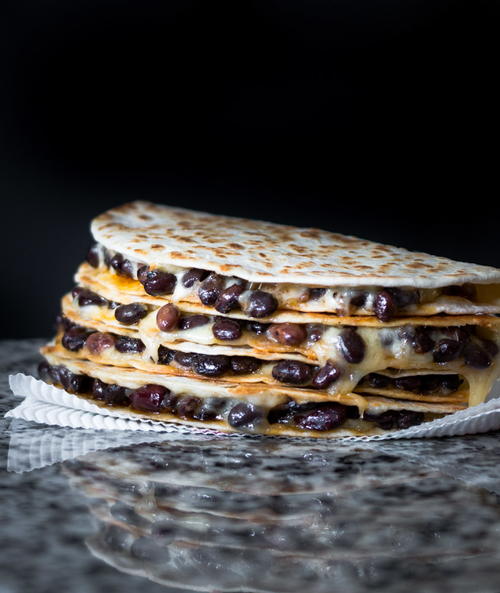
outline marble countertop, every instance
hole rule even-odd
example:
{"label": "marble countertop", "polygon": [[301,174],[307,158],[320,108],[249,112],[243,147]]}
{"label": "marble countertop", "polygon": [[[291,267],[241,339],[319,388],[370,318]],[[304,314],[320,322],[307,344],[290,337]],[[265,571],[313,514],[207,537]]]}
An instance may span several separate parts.
{"label": "marble countertop", "polygon": [[140,591],[146,593],[189,591],[221,592],[326,593],[403,592],[499,593],[500,587],[500,433],[455,438],[369,443],[297,442],[269,438],[230,439],[150,433],[144,434],[67,429],[2,419],[5,412],[17,404],[6,383],[9,372],[33,372],[40,340],[0,342],[1,479],[0,483],[2,552],[0,556],[0,593],[81,593]]}

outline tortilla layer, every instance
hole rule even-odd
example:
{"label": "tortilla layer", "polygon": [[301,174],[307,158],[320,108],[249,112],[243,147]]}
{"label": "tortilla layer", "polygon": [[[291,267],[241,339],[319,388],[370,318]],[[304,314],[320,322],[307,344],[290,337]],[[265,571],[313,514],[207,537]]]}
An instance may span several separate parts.
{"label": "tortilla layer", "polygon": [[[326,399],[322,394],[308,390],[293,390],[281,387],[272,387],[261,384],[247,384],[237,385],[227,382],[208,382],[184,377],[159,375],[154,378],[154,385],[162,387],[169,397],[175,397],[178,412],[157,411],[165,408],[157,407],[153,413],[151,407],[138,407],[132,402],[121,402],[116,406],[135,416],[156,420],[201,426],[229,432],[233,431],[256,432],[269,435],[324,437],[369,434],[378,434],[381,430],[374,422],[373,417],[388,412],[420,413],[425,415],[426,420],[463,409],[461,405],[403,401],[371,395],[345,394],[337,396],[335,401],[351,408],[356,408],[362,418],[345,417],[337,428],[325,429],[299,428],[291,423],[272,422],[270,413],[280,411],[292,401],[293,405],[307,405],[319,408],[326,404],[332,406],[332,398]],[[134,390],[151,385],[151,375],[134,369],[107,366],[88,361],[66,359],[46,351],[45,356],[49,364],[58,368],[63,367],[72,373],[99,380],[107,385],[114,385]],[[197,405],[212,406],[214,398],[225,407],[215,419],[200,420],[179,413],[179,404],[197,399]],[[235,409],[242,410],[251,414],[247,423],[235,423]],[[97,405],[105,407],[105,402],[93,399],[91,393],[85,391],[75,395],[91,399]]]}

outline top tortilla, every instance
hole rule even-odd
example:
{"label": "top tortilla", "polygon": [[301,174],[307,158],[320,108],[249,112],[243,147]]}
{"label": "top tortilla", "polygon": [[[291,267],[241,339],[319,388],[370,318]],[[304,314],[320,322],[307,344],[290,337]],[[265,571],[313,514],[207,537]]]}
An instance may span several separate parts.
{"label": "top tortilla", "polygon": [[280,225],[272,223],[210,214],[155,204],[143,201],[135,201],[110,210],[100,215],[92,222],[91,229],[94,239],[109,249],[120,252],[131,259],[155,266],[175,265],[188,268],[195,267],[217,272],[227,276],[237,276],[252,282],[294,283],[315,286],[400,286],[422,288],[435,288],[466,283],[485,284],[500,283],[500,269],[461,262],[321,230]]}

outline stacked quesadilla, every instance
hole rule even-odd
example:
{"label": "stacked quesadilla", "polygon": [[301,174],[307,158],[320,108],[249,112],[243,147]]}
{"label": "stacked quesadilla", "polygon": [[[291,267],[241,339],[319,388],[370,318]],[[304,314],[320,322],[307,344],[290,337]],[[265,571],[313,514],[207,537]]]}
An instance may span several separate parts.
{"label": "stacked quesadilla", "polygon": [[40,378],[103,406],[114,406],[148,419],[194,424],[223,431],[300,436],[333,436],[368,435],[406,428],[483,402],[499,373],[500,269],[459,262],[314,229],[306,229],[195,212],[138,201],[115,208],[97,217],[90,226],[95,241],[77,272],[75,289],[63,298],[56,339],[42,350],[45,360],[40,366]]}

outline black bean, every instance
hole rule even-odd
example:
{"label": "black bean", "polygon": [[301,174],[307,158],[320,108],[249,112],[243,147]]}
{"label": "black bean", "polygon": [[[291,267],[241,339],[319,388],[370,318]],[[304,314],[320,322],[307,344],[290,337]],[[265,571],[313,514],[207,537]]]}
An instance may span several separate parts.
{"label": "black bean", "polygon": [[204,398],[204,399],[201,405],[195,412],[193,415],[193,418],[199,420],[207,421],[219,419],[222,419],[222,413],[226,405],[227,400],[223,398],[211,397],[209,398]]}
{"label": "black bean", "polygon": [[365,355],[365,343],[363,339],[354,328],[345,328],[341,333],[339,337],[339,343],[341,352],[347,362],[355,364],[360,363],[363,359]]}
{"label": "black bean", "polygon": [[110,266],[114,269],[117,274],[123,276],[131,278],[133,277],[133,264],[129,260],[124,258],[122,254],[116,253],[109,261]]}
{"label": "black bean", "polygon": [[214,304],[215,309],[221,313],[227,313],[232,310],[239,306],[238,298],[245,289],[244,285],[240,284],[233,284],[221,292]]}
{"label": "black bean", "polygon": [[105,389],[108,385],[106,383],[98,379],[94,379],[92,383],[91,390],[92,395],[94,399],[100,400],[104,400],[104,395]]}
{"label": "black bean", "polygon": [[401,410],[397,415],[396,419],[397,427],[400,429],[405,429],[415,425],[421,424],[424,419],[424,414],[421,412],[412,411],[408,410]]}
{"label": "black bean", "polygon": [[283,424],[289,423],[293,419],[294,415],[301,407],[293,401],[288,402],[274,407],[269,411],[267,419],[270,424],[278,423]]}
{"label": "black bean", "polygon": [[303,384],[310,380],[312,373],[311,367],[307,364],[299,361],[291,360],[282,360],[273,367],[272,371],[272,375],[278,382],[293,384]]}
{"label": "black bean", "polygon": [[300,325],[292,323],[280,323],[278,324],[272,324],[267,331],[269,338],[276,341],[281,344],[293,346],[301,344],[307,338],[307,333],[304,327]]}
{"label": "black bean", "polygon": [[207,306],[212,306],[217,300],[223,288],[223,281],[222,277],[214,273],[212,273],[203,281],[198,290],[198,295],[202,303]]}
{"label": "black bean", "polygon": [[220,340],[227,341],[235,340],[240,338],[242,331],[241,326],[236,320],[224,318],[217,318],[215,322],[212,327],[212,332],[215,337]]}
{"label": "black bean", "polygon": [[147,307],[140,303],[130,303],[132,304],[122,305],[118,306],[115,310],[114,313],[116,320],[125,325],[132,325],[137,323],[147,315],[148,311]]}
{"label": "black bean", "polygon": [[124,259],[121,266],[120,271],[122,275],[130,278],[134,278],[134,267],[132,263],[128,259]]}
{"label": "black bean", "polygon": [[363,308],[366,303],[367,298],[368,296],[366,292],[361,292],[358,294],[353,295],[350,300],[350,305],[356,308]]}
{"label": "black bean", "polygon": [[309,291],[309,299],[312,300],[317,300],[321,298],[326,292],[326,288],[310,288]]}
{"label": "black bean", "polygon": [[127,389],[116,384],[108,384],[103,382],[98,379],[94,379],[92,386],[92,393],[95,399],[101,400],[111,406],[117,406],[121,405],[124,406],[129,405],[130,401],[127,393]]}
{"label": "black bean", "polygon": [[332,362],[328,362],[316,372],[313,377],[311,384],[314,388],[325,389],[338,380],[342,373],[339,367]]}
{"label": "black bean", "polygon": [[247,323],[247,326],[249,330],[257,334],[257,335],[261,335],[265,333],[267,330],[269,326],[269,324],[268,324],[252,321]]}
{"label": "black bean", "polygon": [[76,394],[80,393],[84,393],[89,391],[91,386],[91,379],[87,375],[81,374],[76,374],[72,372],[68,369],[64,367],[60,367],[59,372],[60,383],[67,392]]}
{"label": "black bean", "polygon": [[157,413],[160,411],[162,402],[165,396],[170,391],[163,386],[153,384],[149,384],[141,387],[132,392],[130,396],[131,403],[131,407],[143,411]]}
{"label": "black bean", "polygon": [[198,314],[181,318],[178,324],[178,328],[181,330],[187,330],[191,329],[205,325],[209,322],[209,317],[204,315]]}
{"label": "black bean", "polygon": [[114,336],[110,333],[106,332],[94,332],[86,338],[85,346],[89,352],[96,355],[101,354],[104,350],[115,347],[115,340]]}
{"label": "black bean", "polygon": [[84,345],[86,340],[89,335],[89,331],[86,329],[78,326],[74,326],[65,332],[62,338],[62,343],[63,347],[69,350],[74,352],[80,350]]}
{"label": "black bean", "polygon": [[180,318],[180,311],[174,304],[170,303],[165,305],[164,305],[157,311],[156,318],[156,323],[159,329],[164,332],[169,332],[176,328],[178,322]]}
{"label": "black bean", "polygon": [[184,273],[182,277],[182,282],[183,286],[187,288],[192,287],[194,283],[204,280],[209,274],[209,272],[205,270],[193,268]]}
{"label": "black bean", "polygon": [[109,261],[109,266],[115,270],[117,274],[121,274],[121,267],[124,259],[122,254],[118,253],[115,253],[111,258]]}
{"label": "black bean", "polygon": [[396,411],[389,410],[380,414],[376,414],[365,412],[363,416],[363,419],[370,422],[374,422],[377,425],[384,430],[390,430],[394,428],[397,422],[397,417],[398,415]]}
{"label": "black bean", "polygon": [[80,307],[88,306],[90,305],[103,306],[108,304],[107,299],[88,289],[81,287],[75,287],[72,292],[72,296],[77,302]]}
{"label": "black bean", "polygon": [[52,383],[59,384],[61,384],[61,380],[60,373],[64,368],[63,366],[55,365],[51,365],[48,371]]}
{"label": "black bean", "polygon": [[162,345],[160,345],[158,349],[158,364],[163,364],[165,365],[170,364],[174,357],[174,352],[168,348]]}
{"label": "black bean", "polygon": [[461,352],[462,347],[458,341],[450,339],[443,339],[437,342],[433,350],[433,358],[434,362],[441,363],[447,362],[457,359]]}
{"label": "black bean", "polygon": [[465,364],[474,368],[481,369],[486,368],[490,366],[492,362],[490,355],[482,348],[480,344],[473,342],[469,342],[464,348],[463,352]]}
{"label": "black bean", "polygon": [[145,292],[153,296],[169,295],[174,292],[176,284],[176,276],[173,274],[155,269],[156,270],[149,270],[145,273],[141,273],[141,282],[143,285]]}
{"label": "black bean", "polygon": [[97,268],[99,267],[99,251],[98,244],[93,244],[89,249],[86,256],[86,260],[92,267]]}
{"label": "black bean", "polygon": [[458,326],[453,326],[449,327],[445,327],[439,328],[441,332],[448,337],[458,342],[463,345],[470,340],[471,334],[469,326],[460,327]]}
{"label": "black bean", "polygon": [[375,388],[382,389],[387,387],[391,384],[391,380],[386,376],[374,373],[370,373],[365,379],[370,387]]}
{"label": "black bean", "polygon": [[176,395],[169,391],[165,394],[163,399],[160,405],[160,412],[164,412],[168,413],[175,414],[178,400],[179,400],[179,396]]}
{"label": "black bean", "polygon": [[178,399],[176,407],[176,414],[180,417],[184,419],[193,419],[202,401],[200,398],[193,396],[185,396]]}
{"label": "black bean", "polygon": [[177,351],[174,356],[174,361],[180,365],[184,367],[191,367],[197,354],[192,353]]}
{"label": "black bean", "polygon": [[307,337],[309,342],[314,343],[320,340],[323,334],[323,328],[319,325],[310,325],[307,329],[308,335]]}
{"label": "black bean", "polygon": [[144,343],[139,339],[126,336],[117,336],[115,342],[115,347],[119,352],[124,353],[140,353],[144,351],[145,347]]}
{"label": "black bean", "polygon": [[377,294],[374,301],[374,312],[376,316],[379,320],[383,322],[387,322],[391,320],[395,315],[397,310],[396,304],[394,298],[391,293],[387,290],[383,290]]}
{"label": "black bean", "polygon": [[418,290],[412,289],[408,289],[404,290],[399,288],[392,287],[386,289],[392,296],[396,305],[396,308],[401,309],[413,304],[417,304],[420,300],[420,296]]}
{"label": "black bean", "polygon": [[199,354],[193,359],[192,364],[193,370],[197,373],[204,376],[214,377],[221,376],[229,370],[230,366],[230,360],[228,356],[220,355],[209,355]]}
{"label": "black bean", "polygon": [[294,420],[295,424],[299,427],[306,430],[326,431],[336,428],[345,422],[347,418],[346,406],[333,402],[331,403],[318,404],[318,406],[308,411],[299,413],[295,415]]}
{"label": "black bean", "polygon": [[413,336],[412,341],[412,345],[416,353],[422,354],[428,352],[432,350],[434,346],[434,340],[430,337],[428,329],[423,327],[416,327]]}
{"label": "black bean", "polygon": [[396,388],[402,390],[417,393],[421,392],[422,388],[422,382],[420,376],[409,376],[405,377],[396,378],[394,382]]}
{"label": "black bean", "polygon": [[272,294],[259,290],[251,292],[245,311],[245,313],[251,317],[260,318],[268,316],[275,312],[278,307],[278,302]]}
{"label": "black bean", "polygon": [[231,368],[232,372],[236,374],[241,375],[251,374],[255,372],[259,369],[261,365],[261,361],[257,359],[252,357],[240,356],[232,356],[231,359]]}
{"label": "black bean", "polygon": [[264,416],[264,411],[259,407],[253,404],[244,402],[240,402],[233,407],[230,411],[227,418],[229,425],[235,428],[245,428],[250,429],[255,428],[256,425],[262,423]]}

